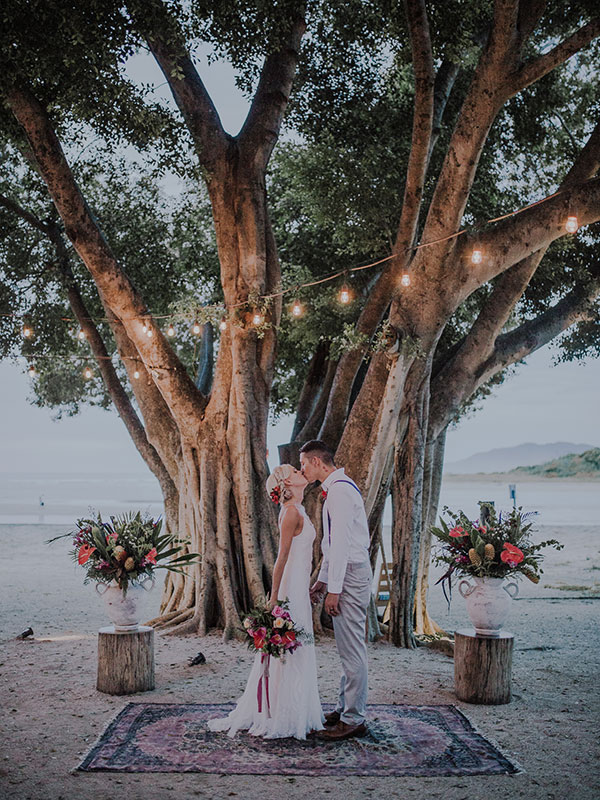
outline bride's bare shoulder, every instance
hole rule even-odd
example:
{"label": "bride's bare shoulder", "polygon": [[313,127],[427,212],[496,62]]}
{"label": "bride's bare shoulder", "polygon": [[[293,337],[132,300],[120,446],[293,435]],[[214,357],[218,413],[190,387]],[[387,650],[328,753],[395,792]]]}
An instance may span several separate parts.
{"label": "bride's bare shoulder", "polygon": [[280,512],[279,521],[280,526],[283,526],[296,528],[302,525],[304,521],[302,513],[296,504],[289,503],[283,506]]}

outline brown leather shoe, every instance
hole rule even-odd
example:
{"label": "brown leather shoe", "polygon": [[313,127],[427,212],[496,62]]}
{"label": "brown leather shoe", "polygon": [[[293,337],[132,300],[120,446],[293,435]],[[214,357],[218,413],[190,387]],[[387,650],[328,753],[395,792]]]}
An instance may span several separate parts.
{"label": "brown leather shoe", "polygon": [[327,728],[317,734],[318,738],[328,741],[337,741],[367,735],[367,725],[363,722],[357,725],[352,725],[345,723],[340,720],[337,724]]}
{"label": "brown leather shoe", "polygon": [[325,714],[325,721],[324,723],[326,727],[330,727],[336,725],[340,720],[340,712],[334,710],[334,711]]}

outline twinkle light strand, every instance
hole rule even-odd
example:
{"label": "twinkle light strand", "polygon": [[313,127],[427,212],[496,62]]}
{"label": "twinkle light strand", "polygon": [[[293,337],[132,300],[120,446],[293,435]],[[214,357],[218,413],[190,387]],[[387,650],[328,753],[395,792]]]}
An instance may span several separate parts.
{"label": "twinkle light strand", "polygon": [[[448,236],[410,246],[401,251],[389,255],[369,263],[339,270],[311,281],[281,289],[279,291],[259,296],[256,300],[267,301],[304,288],[308,288],[330,282],[342,277],[383,264],[407,252],[416,252],[422,249],[449,241],[469,232],[473,228],[464,228]],[[560,189],[555,193],[498,217],[489,219],[477,226],[492,224],[514,216],[548,201],[568,191],[568,189]],[[170,323],[166,331],[166,336],[173,337],[176,331],[171,320],[184,315],[164,314],[166,315],[152,315],[150,320],[169,320]],[[569,213],[565,225],[566,231],[571,234],[577,233],[579,226],[578,216]],[[470,255],[471,264],[478,265],[484,261],[484,252],[477,243]],[[142,316],[129,317],[130,320],[143,319],[142,329],[150,339],[154,336],[154,332],[146,314]],[[344,283],[338,295],[339,302],[345,305],[351,301],[352,296],[348,286]],[[304,310],[297,297],[291,307],[291,315],[297,318],[303,316]],[[224,306],[227,312],[248,305],[248,300]],[[22,332],[24,338],[31,338],[34,332],[29,324],[24,324]],[[412,285],[408,272],[401,275],[400,284],[405,287]],[[255,325],[261,325],[265,318],[255,310],[253,320]],[[86,318],[89,322],[112,321],[109,317]],[[193,326],[193,333],[198,336],[201,332],[201,326],[196,320]],[[227,326],[227,318],[223,317],[219,325],[219,330],[224,331]],[[87,338],[86,333],[80,328],[76,336],[82,341]],[[17,318],[22,315],[10,313],[0,313],[0,316]],[[223,303],[205,306],[204,309],[223,308]],[[70,322],[79,321],[71,317],[60,317],[61,321]],[[586,183],[598,178],[590,178]],[[254,321],[260,316],[259,322]]]}

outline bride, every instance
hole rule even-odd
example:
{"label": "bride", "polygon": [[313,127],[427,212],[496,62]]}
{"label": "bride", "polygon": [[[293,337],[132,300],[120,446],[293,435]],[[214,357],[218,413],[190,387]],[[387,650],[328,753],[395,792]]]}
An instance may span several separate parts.
{"label": "bride", "polygon": [[271,657],[269,668],[269,703],[257,702],[261,694],[259,683],[263,670],[260,653],[256,654],[244,693],[227,717],[209,720],[207,725],[211,731],[225,731],[232,737],[240,730],[247,730],[250,734],[267,738],[293,737],[304,740],[311,731],[323,729],[324,718],[319,697],[309,588],[315,530],[301,503],[307,481],[300,471],[287,463],[275,468],[266,483],[267,492],[273,501],[282,503],[279,518],[280,541],[278,554],[273,573],[272,589],[268,605],[271,609],[280,601],[289,600],[289,612],[294,622],[305,630],[301,646],[283,659]]}

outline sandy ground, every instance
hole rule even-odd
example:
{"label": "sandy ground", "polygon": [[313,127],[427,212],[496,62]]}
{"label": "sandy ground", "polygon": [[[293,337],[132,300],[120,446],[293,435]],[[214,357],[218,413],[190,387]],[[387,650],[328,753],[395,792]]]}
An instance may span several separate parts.
{"label": "sandy ground", "polygon": [[[3,609],[0,621],[0,692],[1,710],[0,797],[7,798],[109,800],[127,795],[128,799],[283,796],[293,798],[322,795],[331,798],[444,798],[448,800],[519,798],[597,800],[600,796],[598,769],[600,560],[600,533],[597,527],[579,526],[539,530],[542,538],[554,536],[566,543],[565,551],[549,553],[542,584],[521,583],[522,596],[514,603],[508,628],[516,634],[512,703],[502,706],[477,706],[458,702],[453,693],[453,662],[448,656],[423,648],[407,652],[384,643],[370,644],[370,701],[374,703],[456,704],[487,738],[491,738],[526,770],[520,775],[467,778],[299,778],[214,775],[70,773],[107,723],[129,701],[175,702],[231,701],[241,693],[252,657],[240,643],[223,643],[216,633],[205,638],[157,636],[156,646],[157,687],[153,692],[127,698],[106,696],[95,691],[96,629],[107,623],[92,585],[83,587],[81,570],[68,562],[66,541],[46,548],[44,540],[63,531],[59,527],[36,525],[0,525],[0,595]],[[317,644],[321,697],[329,703],[335,699],[339,664],[333,641],[325,637]],[[463,601],[456,592],[449,615],[438,586],[431,590],[431,614],[450,630],[468,625]],[[188,667],[187,659],[201,650],[208,660],[204,666]],[[19,642],[13,637],[31,624],[36,638]],[[147,616],[152,616],[159,599],[159,589],[147,598]]]}

